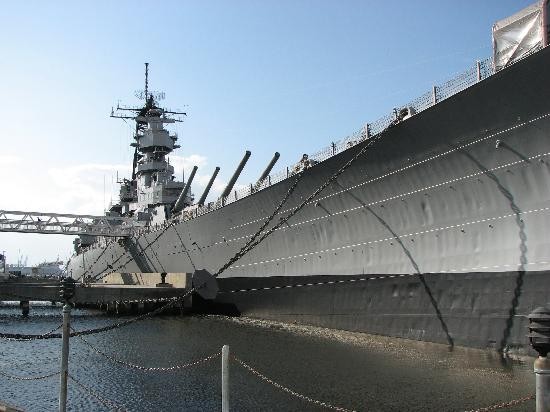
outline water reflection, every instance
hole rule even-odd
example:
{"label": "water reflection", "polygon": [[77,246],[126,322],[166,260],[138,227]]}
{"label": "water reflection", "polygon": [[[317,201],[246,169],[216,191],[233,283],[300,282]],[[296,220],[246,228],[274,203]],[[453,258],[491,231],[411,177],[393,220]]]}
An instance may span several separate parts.
{"label": "water reflection", "polygon": [[[234,354],[275,381],[312,398],[350,409],[374,411],[456,411],[472,409],[522,397],[535,391],[531,360],[521,361],[508,360],[502,363],[497,353],[460,348],[449,353],[447,346],[280,323],[210,316],[190,317],[159,317],[134,324],[121,329],[87,337],[88,341],[115,358],[150,367],[181,364],[216,353],[226,343]],[[70,373],[106,398],[128,410],[199,411],[218,411],[220,406],[220,358],[177,372],[139,371],[111,362],[93,352],[82,342],[75,338],[71,342]],[[233,362],[231,368],[231,409],[235,411],[318,411],[324,409],[295,398],[260,380]],[[0,341],[0,369],[19,375],[36,375],[57,368],[59,364],[60,339],[45,341],[21,342]],[[32,411],[57,410],[58,378],[39,381],[21,382],[0,378],[0,399]],[[20,317],[18,305],[0,307],[0,330],[9,332],[41,333],[59,325],[61,308],[45,305],[32,307],[30,317],[25,320]],[[106,410],[110,409],[82,393],[74,384],[69,387],[69,410]],[[75,310],[72,324],[77,330],[110,324],[113,319],[100,313]],[[507,411],[533,410],[534,401],[530,401]]]}

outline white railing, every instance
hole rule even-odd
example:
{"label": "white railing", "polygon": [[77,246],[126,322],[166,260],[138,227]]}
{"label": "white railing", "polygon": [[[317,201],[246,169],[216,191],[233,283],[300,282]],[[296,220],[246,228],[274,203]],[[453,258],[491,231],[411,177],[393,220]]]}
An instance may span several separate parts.
{"label": "white railing", "polygon": [[[410,112],[415,115],[491,76],[495,73],[492,56],[482,61],[478,61],[471,67],[457,76],[437,86],[406,104],[396,108],[393,112],[367,124],[353,134],[335,142],[309,157],[315,163],[320,163],[341,152],[363,141],[379,134],[397,121],[397,114],[401,108],[414,109]],[[186,214],[186,219],[197,217],[239,200],[281,181],[293,175],[296,163],[283,169],[267,178],[258,187],[251,184],[239,190],[234,191],[222,201],[212,202],[195,209],[190,213]],[[541,49],[535,49],[531,54]]]}
{"label": "white railing", "polygon": [[87,215],[63,214],[40,212],[14,211],[0,210],[0,232],[36,233],[49,234],[80,235],[102,236],[109,237],[122,237],[131,236],[137,224],[132,218],[126,217],[95,216]]}

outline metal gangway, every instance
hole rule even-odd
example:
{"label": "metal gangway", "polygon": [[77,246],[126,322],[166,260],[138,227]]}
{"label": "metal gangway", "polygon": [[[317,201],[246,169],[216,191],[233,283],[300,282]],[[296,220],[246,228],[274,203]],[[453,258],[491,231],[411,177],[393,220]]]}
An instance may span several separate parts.
{"label": "metal gangway", "polygon": [[84,235],[114,237],[130,237],[138,223],[131,218],[125,217],[83,215],[38,212],[16,211],[0,210],[0,232],[36,233],[45,234],[80,235]]}

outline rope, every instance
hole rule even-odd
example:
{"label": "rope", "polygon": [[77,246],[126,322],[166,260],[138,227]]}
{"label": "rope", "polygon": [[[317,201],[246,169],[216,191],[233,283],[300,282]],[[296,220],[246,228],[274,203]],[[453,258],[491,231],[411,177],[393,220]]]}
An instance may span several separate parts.
{"label": "rope", "polygon": [[507,402],[496,404],[486,407],[484,407],[473,410],[465,411],[468,412],[487,412],[496,410],[506,408],[520,404],[525,402],[531,400],[535,399],[535,394],[531,394],[531,395],[521,398]]}
{"label": "rope", "polygon": [[80,390],[84,393],[94,398],[109,409],[119,411],[123,411],[126,410],[114,403],[114,402],[102,397],[90,388],[78,381],[72,375],[68,375],[68,378],[75,383]]}
{"label": "rope", "polygon": [[203,358],[190,362],[184,364],[176,365],[169,367],[147,367],[139,365],[129,362],[121,360],[109,355],[95,347],[79,335],[79,339],[87,345],[92,351],[101,356],[113,362],[130,368],[139,370],[143,371],[160,372],[170,372],[184,369],[203,363],[207,362],[220,356],[222,352],[218,352]]}
{"label": "rope", "polygon": [[278,383],[267,377],[243,361],[236,357],[232,356],[231,358],[235,360],[238,364],[262,380],[283,391],[291,395],[300,399],[317,405],[329,409],[344,412],[356,412],[352,410],[332,405],[326,402],[323,402],[298,393],[289,388],[282,385]]}

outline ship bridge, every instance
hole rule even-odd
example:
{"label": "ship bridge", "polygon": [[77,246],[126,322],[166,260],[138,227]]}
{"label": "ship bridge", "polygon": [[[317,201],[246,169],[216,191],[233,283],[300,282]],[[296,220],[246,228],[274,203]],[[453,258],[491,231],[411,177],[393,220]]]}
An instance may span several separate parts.
{"label": "ship bridge", "polygon": [[19,211],[14,211],[0,210],[0,232],[36,233],[45,234],[80,235],[115,237],[127,237],[132,234],[138,223],[131,218],[115,216],[100,216],[52,213]]}

